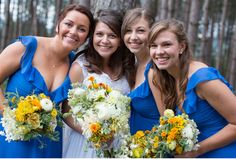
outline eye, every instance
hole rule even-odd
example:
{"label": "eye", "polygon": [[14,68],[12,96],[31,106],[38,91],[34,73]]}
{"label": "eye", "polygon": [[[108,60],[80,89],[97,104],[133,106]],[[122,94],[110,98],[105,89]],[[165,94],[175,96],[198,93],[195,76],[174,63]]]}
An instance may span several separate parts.
{"label": "eye", "polygon": [[138,29],[137,32],[140,33],[144,33],[146,31],[143,29]]}
{"label": "eye", "polygon": [[99,37],[102,37],[103,35],[103,33],[101,32],[96,32],[95,35]]}
{"label": "eye", "polygon": [[78,31],[82,33],[87,32],[87,29],[83,28],[84,27],[80,27],[79,26]]}
{"label": "eye", "polygon": [[149,48],[150,47],[152,49],[158,48],[157,47],[157,45],[155,44],[150,44]]}
{"label": "eye", "polygon": [[69,27],[73,26],[72,25],[72,23],[66,22],[64,24]]}
{"label": "eye", "polygon": [[165,47],[170,47],[172,44],[169,42],[165,42],[161,45]]}
{"label": "eye", "polygon": [[130,29],[128,29],[124,32],[127,33],[131,33],[133,31]]}
{"label": "eye", "polygon": [[118,37],[114,34],[111,34],[107,36],[112,39],[116,39]]}

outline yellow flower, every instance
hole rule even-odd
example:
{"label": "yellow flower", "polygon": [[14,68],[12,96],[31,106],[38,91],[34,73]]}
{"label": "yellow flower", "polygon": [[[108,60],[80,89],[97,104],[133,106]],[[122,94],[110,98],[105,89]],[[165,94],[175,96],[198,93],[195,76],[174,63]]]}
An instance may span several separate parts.
{"label": "yellow flower", "polygon": [[93,83],[93,88],[97,89],[99,87],[97,83]]}
{"label": "yellow flower", "polygon": [[145,135],[143,131],[137,131],[135,135],[136,138],[140,138],[144,136]]}
{"label": "yellow flower", "polygon": [[51,113],[51,116],[54,118],[56,118],[57,114],[57,111],[54,107]]}
{"label": "yellow flower", "polygon": [[177,145],[176,150],[175,150],[178,155],[182,154],[183,150],[183,148],[179,145]]}
{"label": "yellow flower", "polygon": [[166,137],[167,134],[164,130],[162,133],[161,131],[161,136],[164,137]]}
{"label": "yellow flower", "polygon": [[92,76],[91,76],[87,79],[92,82],[96,79]]}
{"label": "yellow flower", "polygon": [[133,156],[134,157],[136,158],[140,158],[143,152],[143,149],[139,147],[135,148],[132,150]]}
{"label": "yellow flower", "polygon": [[90,130],[94,133],[96,133],[101,127],[99,123],[93,123],[91,124],[90,125]]}
{"label": "yellow flower", "polygon": [[40,93],[39,96],[39,97],[43,99],[43,98],[47,98],[47,97],[44,93]]}
{"label": "yellow flower", "polygon": [[33,113],[29,115],[27,119],[27,123],[31,125],[32,127],[32,129],[36,129],[40,127],[40,118],[39,114],[35,113]]}

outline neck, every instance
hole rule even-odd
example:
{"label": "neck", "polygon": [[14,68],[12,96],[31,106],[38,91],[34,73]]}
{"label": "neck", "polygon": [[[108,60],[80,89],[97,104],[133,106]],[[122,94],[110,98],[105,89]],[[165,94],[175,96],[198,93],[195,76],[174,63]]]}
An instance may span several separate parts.
{"label": "neck", "polygon": [[134,56],[136,56],[136,58],[137,62],[136,60],[137,65],[146,65],[150,60],[149,51],[148,50],[144,50],[143,52],[138,53]]}

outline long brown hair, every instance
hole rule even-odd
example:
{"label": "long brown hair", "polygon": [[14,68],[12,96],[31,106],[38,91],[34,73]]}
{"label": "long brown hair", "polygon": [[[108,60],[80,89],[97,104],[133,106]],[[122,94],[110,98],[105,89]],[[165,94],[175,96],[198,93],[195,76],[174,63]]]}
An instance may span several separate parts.
{"label": "long brown hair", "polygon": [[[134,79],[135,61],[134,55],[132,53],[128,52],[128,50],[124,44],[123,40],[121,38],[121,28],[123,16],[123,14],[117,11],[113,10],[103,10],[99,11],[98,16],[95,20],[95,27],[98,22],[101,22],[106,24],[120,39],[120,45],[117,50],[113,53],[109,61],[109,66],[113,71],[115,74],[115,80],[116,80],[120,79],[124,74],[131,88],[134,84]],[[89,40],[88,49],[85,53],[85,57],[88,62],[86,66],[89,72],[94,72],[98,74],[102,74],[102,63],[103,59],[102,58],[99,54],[94,48],[93,43],[93,37]]]}
{"label": "long brown hair", "polygon": [[162,93],[162,98],[166,107],[170,109],[175,110],[176,106],[178,106],[183,112],[182,105],[183,104],[185,97],[185,93],[188,81],[188,74],[191,57],[191,51],[189,47],[188,39],[182,22],[179,21],[174,19],[165,19],[167,20],[162,20],[156,23],[155,23],[151,29],[149,36],[149,44],[153,43],[160,32],[165,31],[169,31],[175,34],[177,39],[179,43],[184,43],[186,46],[182,53],[183,54],[179,54],[179,68],[181,68],[180,74],[179,75],[180,79],[179,80],[179,84],[177,85],[175,78],[169,74],[166,70],[159,70],[155,64],[153,63],[154,72],[155,72],[153,79],[152,79],[155,86],[159,88]]}

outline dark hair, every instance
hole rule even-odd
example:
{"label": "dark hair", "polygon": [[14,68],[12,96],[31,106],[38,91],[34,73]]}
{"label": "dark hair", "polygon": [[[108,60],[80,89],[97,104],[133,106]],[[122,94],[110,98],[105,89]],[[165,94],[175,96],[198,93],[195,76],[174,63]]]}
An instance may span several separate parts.
{"label": "dark hair", "polygon": [[150,27],[151,27],[155,20],[154,19],[154,18],[151,13],[146,10],[147,9],[141,8],[134,8],[136,9],[132,9],[128,11],[127,11],[124,17],[123,22],[121,29],[121,35],[123,39],[128,27],[137,20],[141,20],[139,19],[143,18],[148,22],[149,26]]}
{"label": "dark hair", "polygon": [[[95,28],[99,21],[107,25],[120,39],[120,45],[118,49],[112,55],[109,62],[109,66],[115,74],[116,76],[116,80],[120,79],[124,74],[127,79],[130,86],[131,87],[133,87],[134,83],[135,62],[135,58],[133,54],[129,52],[121,38],[121,28],[123,16],[120,12],[113,10],[100,10],[96,19],[95,17]],[[93,39],[92,37],[89,41],[88,49],[85,53],[85,57],[88,62],[86,66],[89,72],[94,72],[100,74],[102,73],[102,63],[103,59],[102,58],[97,52],[94,48],[93,43]]]}
{"label": "dark hair", "polygon": [[87,16],[90,22],[89,33],[88,37],[89,36],[91,36],[93,28],[94,28],[94,19],[92,14],[90,10],[84,6],[76,4],[71,4],[67,6],[59,13],[57,21],[58,27],[58,32],[59,30],[59,25],[64,18],[66,17],[67,13],[74,10],[79,12]]}
{"label": "dark hair", "polygon": [[[155,69],[155,74],[153,80],[154,85],[155,85],[159,88],[163,95],[165,107],[174,110],[177,105],[183,112],[182,105],[185,98],[185,91],[187,86],[188,80],[188,73],[191,57],[191,51],[189,47],[188,39],[182,22],[174,19],[167,19],[165,20],[161,20],[153,25],[149,34],[149,44],[152,44],[155,40],[159,33],[163,31],[169,31],[173,33],[176,37],[179,43],[183,43],[186,45],[185,50],[183,50],[182,54],[179,55],[179,67],[181,68],[180,75],[179,83],[178,87],[174,77],[169,74],[166,70],[159,70],[155,64],[153,64],[153,68]],[[159,81],[159,85],[157,84]]]}

